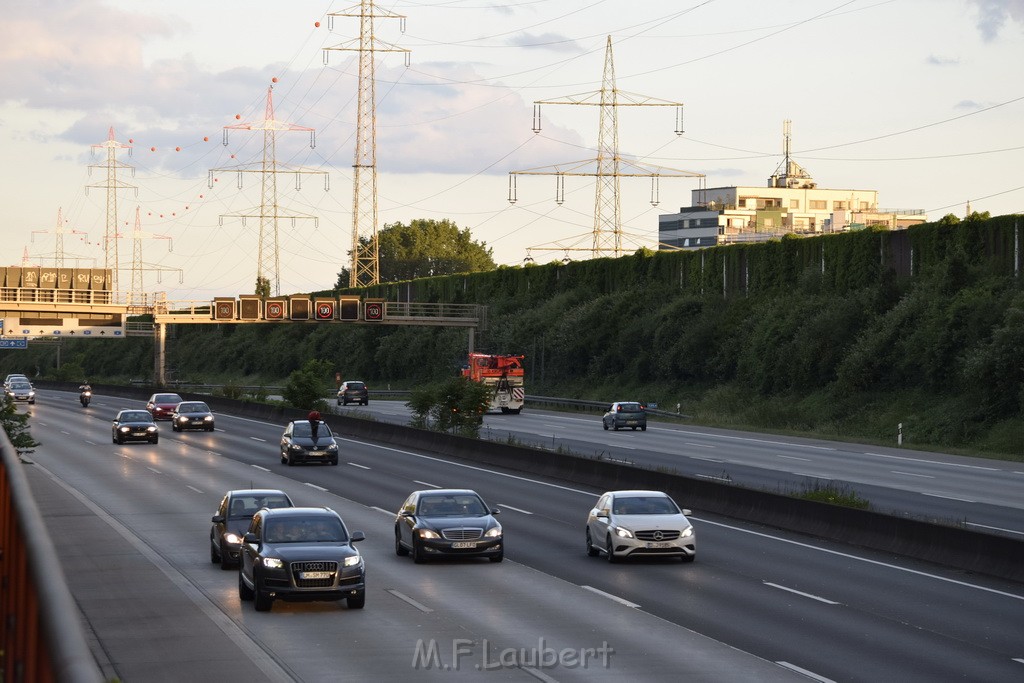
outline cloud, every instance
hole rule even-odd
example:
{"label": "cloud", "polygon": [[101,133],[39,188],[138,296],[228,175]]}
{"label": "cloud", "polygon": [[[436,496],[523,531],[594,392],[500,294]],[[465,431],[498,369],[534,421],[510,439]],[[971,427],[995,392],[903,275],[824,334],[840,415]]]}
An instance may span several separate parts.
{"label": "cloud", "polygon": [[1024,25],[1024,0],[969,0],[970,4],[976,6],[979,15],[977,26],[984,40],[988,42],[994,40],[1008,21]]}
{"label": "cloud", "polygon": [[985,107],[987,105],[971,100],[962,100],[953,107],[956,109],[979,110]]}
{"label": "cloud", "polygon": [[507,40],[506,44],[516,47],[537,48],[545,48],[552,51],[578,54],[585,51],[577,41],[562,34],[551,33],[535,34],[522,32]]}
{"label": "cloud", "polygon": [[960,64],[959,59],[941,57],[934,55],[929,55],[926,59],[926,63],[930,65],[943,67],[946,66],[955,66]]}

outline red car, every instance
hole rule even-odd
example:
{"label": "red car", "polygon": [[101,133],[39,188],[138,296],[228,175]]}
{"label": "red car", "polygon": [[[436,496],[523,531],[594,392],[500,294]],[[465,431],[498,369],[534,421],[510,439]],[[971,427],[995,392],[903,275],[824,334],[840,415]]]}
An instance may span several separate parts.
{"label": "red car", "polygon": [[146,408],[155,420],[165,419],[170,420],[177,406],[183,400],[179,395],[172,393],[156,393],[149,398]]}

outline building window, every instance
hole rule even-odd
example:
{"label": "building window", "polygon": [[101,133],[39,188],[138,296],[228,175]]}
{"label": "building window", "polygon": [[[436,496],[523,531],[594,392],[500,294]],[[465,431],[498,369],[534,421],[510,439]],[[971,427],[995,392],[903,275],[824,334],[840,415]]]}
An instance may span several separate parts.
{"label": "building window", "polygon": [[819,210],[823,211],[827,209],[827,202],[824,200],[809,200],[809,208],[812,210]]}
{"label": "building window", "polygon": [[847,210],[848,206],[848,202],[844,201],[836,200],[833,204],[834,210],[838,211],[843,210]]}
{"label": "building window", "polygon": [[798,199],[790,199],[789,202],[789,208],[792,209],[800,209],[800,200]]}
{"label": "building window", "polygon": [[861,201],[859,204],[861,212],[862,211],[866,211],[870,209],[870,202],[865,201]]}

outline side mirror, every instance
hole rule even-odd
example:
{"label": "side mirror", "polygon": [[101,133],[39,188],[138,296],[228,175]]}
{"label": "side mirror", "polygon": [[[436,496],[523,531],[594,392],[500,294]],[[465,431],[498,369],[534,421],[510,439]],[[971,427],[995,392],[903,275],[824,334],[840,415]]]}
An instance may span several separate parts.
{"label": "side mirror", "polygon": [[255,533],[251,532],[246,532],[243,537],[243,541],[246,543],[255,544],[259,543],[259,538]]}
{"label": "side mirror", "polygon": [[489,511],[491,515],[497,515],[501,512],[499,508],[493,508]]}
{"label": "side mirror", "polygon": [[366,537],[363,531],[352,531],[350,541],[353,543],[365,540]]}
{"label": "side mirror", "polygon": [[217,514],[212,517],[211,521],[214,523],[221,523],[225,522],[225,516],[223,515]]}
{"label": "side mirror", "polygon": [[604,508],[597,511],[596,517],[601,518],[607,518],[610,516],[610,512],[608,508]]}
{"label": "side mirror", "polygon": [[689,509],[685,509],[685,507],[682,511],[683,515],[688,517],[688,516],[692,515],[692,511]]}
{"label": "side mirror", "polygon": [[401,517],[409,517],[413,516],[413,513],[407,509],[402,509],[399,513],[400,518]]}

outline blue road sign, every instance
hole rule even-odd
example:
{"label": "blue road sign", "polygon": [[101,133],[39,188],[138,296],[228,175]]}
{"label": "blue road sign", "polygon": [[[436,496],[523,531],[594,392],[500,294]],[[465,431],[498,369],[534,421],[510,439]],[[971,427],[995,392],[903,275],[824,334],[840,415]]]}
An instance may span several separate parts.
{"label": "blue road sign", "polygon": [[21,349],[27,349],[27,339],[0,339],[0,348]]}

